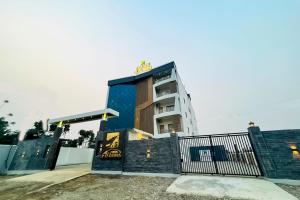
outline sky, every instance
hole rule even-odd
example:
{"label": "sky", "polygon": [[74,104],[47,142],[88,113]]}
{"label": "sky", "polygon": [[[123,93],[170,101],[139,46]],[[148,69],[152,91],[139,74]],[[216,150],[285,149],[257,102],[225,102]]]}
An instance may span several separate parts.
{"label": "sky", "polygon": [[[238,0],[200,1],[161,1],[157,0],[149,1],[116,0],[98,1],[32,1],[0,0],[0,102],[9,99],[9,103],[0,108],[0,116],[5,116],[7,120],[16,122],[12,129],[21,130],[22,134],[31,127],[34,121],[97,110],[105,108],[108,80],[133,75],[141,60],[147,60],[154,67],[162,65],[174,60],[179,73],[187,91],[190,93],[198,124],[199,134],[208,134],[247,131],[249,121],[254,121],[263,130],[300,128],[300,0],[264,0],[242,1]],[[100,122],[90,122],[72,126],[67,138],[76,138],[79,129],[90,129],[97,132]],[[13,113],[14,117],[8,117],[7,113]]]}

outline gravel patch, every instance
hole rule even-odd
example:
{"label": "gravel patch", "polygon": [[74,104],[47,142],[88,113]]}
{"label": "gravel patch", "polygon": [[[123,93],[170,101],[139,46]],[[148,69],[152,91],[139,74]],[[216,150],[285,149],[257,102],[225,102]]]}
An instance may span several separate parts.
{"label": "gravel patch", "polygon": [[12,200],[16,200],[23,199],[24,195],[28,192],[38,189],[47,185],[49,183],[31,182],[9,182],[4,180],[3,182],[1,179],[0,184],[0,199]]}
{"label": "gravel patch", "polygon": [[[189,195],[182,195],[166,193],[167,187],[176,179],[170,178],[152,177],[130,176],[95,175],[86,175],[76,179],[60,184],[48,188],[38,192],[23,196],[22,200],[29,199],[37,199],[46,200],[50,199],[55,200],[79,200],[83,199],[88,200],[139,200],[143,199],[148,200],[218,200],[218,198],[210,197],[204,197]],[[224,200],[228,200],[231,198],[221,198]]]}
{"label": "gravel patch", "polygon": [[[148,200],[227,200],[232,199],[227,197],[223,198],[207,197],[188,195],[181,195],[169,193],[166,193],[166,188],[176,179],[170,178],[152,177],[105,175],[93,175],[89,174],[63,183],[52,186],[41,191],[29,194],[28,193],[39,189],[47,185],[46,183],[28,182],[9,182],[0,180],[0,199],[19,200],[83,200],[81,199],[90,200],[139,200],[143,199]],[[300,186],[294,186],[279,184],[278,185],[282,188],[300,199]]]}

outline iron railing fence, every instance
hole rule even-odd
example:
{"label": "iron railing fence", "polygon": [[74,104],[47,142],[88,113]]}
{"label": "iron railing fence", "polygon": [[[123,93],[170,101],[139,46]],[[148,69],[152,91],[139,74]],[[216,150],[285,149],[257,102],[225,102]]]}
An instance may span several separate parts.
{"label": "iron railing fence", "polygon": [[182,173],[197,173],[212,174],[235,175],[258,176],[262,176],[261,172],[258,161],[257,161],[255,152],[254,152],[248,133],[243,132],[241,133],[235,133],[212,135],[203,135],[195,136],[179,137],[180,149],[181,153],[182,169]]}

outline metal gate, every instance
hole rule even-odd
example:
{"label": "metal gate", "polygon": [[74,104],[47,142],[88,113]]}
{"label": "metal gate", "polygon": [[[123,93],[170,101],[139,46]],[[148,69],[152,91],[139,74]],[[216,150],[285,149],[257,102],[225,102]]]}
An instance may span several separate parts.
{"label": "metal gate", "polygon": [[182,173],[195,173],[212,174],[235,175],[260,176],[262,175],[257,159],[249,138],[248,133],[232,133],[228,134],[214,135],[179,137],[180,148],[182,167]]}

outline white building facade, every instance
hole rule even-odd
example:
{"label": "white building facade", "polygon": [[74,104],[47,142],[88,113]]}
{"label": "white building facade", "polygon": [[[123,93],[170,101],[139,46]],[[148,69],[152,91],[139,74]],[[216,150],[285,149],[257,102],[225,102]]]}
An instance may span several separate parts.
{"label": "white building facade", "polygon": [[198,134],[197,123],[194,110],[191,103],[191,96],[187,93],[183,84],[177,71],[176,66],[170,70],[163,72],[161,76],[154,77],[153,88],[154,115],[154,138],[169,137],[171,132],[175,132],[182,136],[190,136]]}

